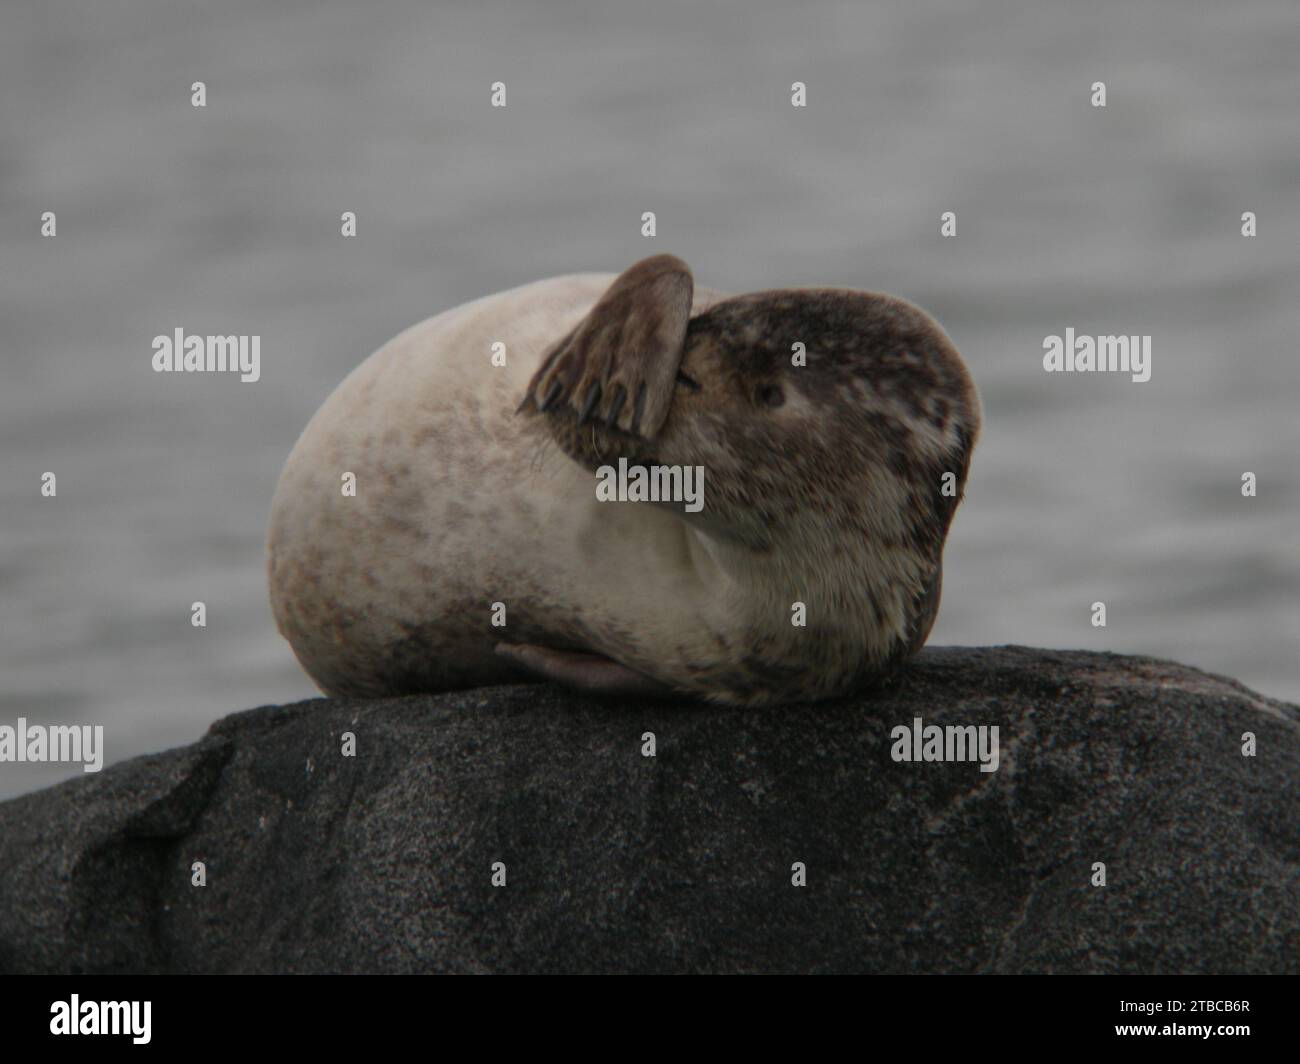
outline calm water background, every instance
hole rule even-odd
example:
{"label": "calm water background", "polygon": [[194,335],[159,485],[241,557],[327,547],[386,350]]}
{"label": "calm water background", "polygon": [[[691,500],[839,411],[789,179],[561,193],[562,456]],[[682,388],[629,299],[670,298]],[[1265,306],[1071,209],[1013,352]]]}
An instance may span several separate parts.
{"label": "calm water background", "polygon": [[[1229,3],[729,3],[313,3],[44,0],[0,7],[0,722],[104,723],[110,761],[190,741],[227,712],[315,693],[274,628],[264,589],[264,527],[278,471],[306,420],[350,368],[399,329],[459,302],[548,275],[620,268],[657,250],[684,256],[700,283],[732,291],[819,282],[896,292],[932,310],[957,342],[982,390],[987,426],[950,542],[936,643],[1023,643],[1156,654],[1231,675],[1268,694],[1300,701],[1296,654],[1300,631],[1300,356],[1300,9],[1293,1]],[[182,325],[188,332],[261,334],[261,383],[151,372],[151,338]],[[1041,340],[1070,326],[1082,333],[1153,334],[1153,379],[1043,373]],[[0,796],[65,778],[67,768],[0,765]],[[341,211],[359,213],[359,236],[338,236]],[[489,84],[507,82],[509,107],[488,107]],[[808,82],[809,108],[789,106],[792,81]],[[1088,106],[1093,81],[1108,82],[1108,109]],[[939,214],[957,211],[957,238],[939,238]],[[1257,211],[1261,235],[1242,239],[1239,215]],[[638,235],[643,210],[658,212],[658,238]],[[1240,497],[1242,471],[1259,475],[1259,498]],[[192,81],[208,83],[207,110],[190,107]],[[1108,603],[1108,628],[1089,626],[1092,601]],[[58,473],[58,499],[39,496],[43,471]],[[58,237],[39,236],[43,210],[57,211]],[[192,601],[207,602],[208,628],[190,627]]]}

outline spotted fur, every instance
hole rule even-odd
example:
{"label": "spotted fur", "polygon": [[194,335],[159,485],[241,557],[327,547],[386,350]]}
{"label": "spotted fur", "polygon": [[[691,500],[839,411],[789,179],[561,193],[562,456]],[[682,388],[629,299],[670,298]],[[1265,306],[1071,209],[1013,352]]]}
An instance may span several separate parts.
{"label": "spotted fur", "polygon": [[[518,667],[492,654],[500,640],[601,654],[683,693],[720,702],[752,705],[841,695],[881,675],[923,644],[938,608],[943,545],[964,485],[980,423],[979,404],[966,368],[942,330],[920,309],[891,296],[837,289],[786,289],[727,298],[694,286],[684,262],[658,255],[620,275],[559,278],[477,301],[407,331],[360,365],[318,412],[289,458],[273,508],[270,537],[271,599],[278,623],[308,671],[327,692],[378,694],[440,689],[518,679]],[[693,515],[677,504],[597,503],[593,470],[620,457],[633,462],[704,466],[705,508]],[[342,498],[338,484],[344,469],[358,473],[358,499]],[[492,368],[488,355],[495,339],[507,343],[508,367]],[[492,603],[506,604],[507,627],[491,626]],[[807,627],[790,624],[795,601],[807,607]],[[807,366],[790,364],[795,341],[806,345]],[[957,478],[955,498],[940,491],[948,472]]]}

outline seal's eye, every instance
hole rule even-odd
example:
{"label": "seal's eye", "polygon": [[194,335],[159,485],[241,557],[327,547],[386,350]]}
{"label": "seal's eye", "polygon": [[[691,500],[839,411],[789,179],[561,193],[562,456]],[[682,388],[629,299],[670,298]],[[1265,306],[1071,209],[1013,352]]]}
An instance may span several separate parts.
{"label": "seal's eye", "polygon": [[767,385],[758,390],[758,398],[759,402],[768,407],[775,408],[782,406],[785,401],[785,396],[781,387],[777,385]]}

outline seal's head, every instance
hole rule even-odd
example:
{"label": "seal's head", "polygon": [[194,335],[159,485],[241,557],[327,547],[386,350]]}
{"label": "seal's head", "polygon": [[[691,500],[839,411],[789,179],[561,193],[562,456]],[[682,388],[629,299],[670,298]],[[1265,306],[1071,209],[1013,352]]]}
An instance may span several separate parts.
{"label": "seal's head", "polygon": [[961,359],[938,324],[922,310],[892,295],[828,288],[773,290],[729,298],[691,318],[692,276],[682,260],[662,254],[640,262],[620,276],[579,326],[551,349],[531,384],[523,409],[548,415],[552,434],[571,458],[592,469],[622,456],[640,464],[704,465],[709,487],[708,503],[695,520],[762,549],[786,533],[805,535],[818,524],[857,528],[883,542],[935,549],[942,544],[965,481],[980,422],[978,397]]}
{"label": "seal's head", "polygon": [[[920,644],[934,619],[943,543],[962,492],[981,420],[976,392],[961,359],[939,325],[921,309],[889,295],[831,288],[773,290],[724,299],[691,317],[693,280],[686,264],[662,254],[638,263],[620,276],[579,325],[551,349],[533,380],[521,409],[546,417],[550,434],[570,457],[592,470],[622,457],[639,464],[703,466],[706,484],[703,511],[681,515],[714,536],[755,553],[801,558],[832,571],[841,584],[879,598],[901,590],[904,616],[888,624],[901,652]],[[897,612],[876,601],[877,614]]]}

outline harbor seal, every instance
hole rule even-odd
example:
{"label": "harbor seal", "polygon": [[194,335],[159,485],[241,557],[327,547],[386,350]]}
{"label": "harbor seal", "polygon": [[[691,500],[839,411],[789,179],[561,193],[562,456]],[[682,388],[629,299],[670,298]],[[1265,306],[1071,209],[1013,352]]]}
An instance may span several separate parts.
{"label": "harbor seal", "polygon": [[[537,282],[463,305],[406,330],[357,367],[322,405],[293,448],[275,493],[268,540],[270,594],[275,620],[306,671],[328,694],[369,696],[436,691],[543,677],[606,694],[677,694],[720,703],[751,706],[841,696],[884,675],[924,643],[938,610],[945,538],[963,490],[980,423],[978,396],[963,362],[938,324],[921,309],[889,295],[835,288],[781,289],[734,296],[696,287],[685,262],[658,254],[617,275],[573,275]],[[599,501],[596,471],[623,460],[628,470],[680,465],[704,470],[703,508],[691,513],[679,502]]]}

